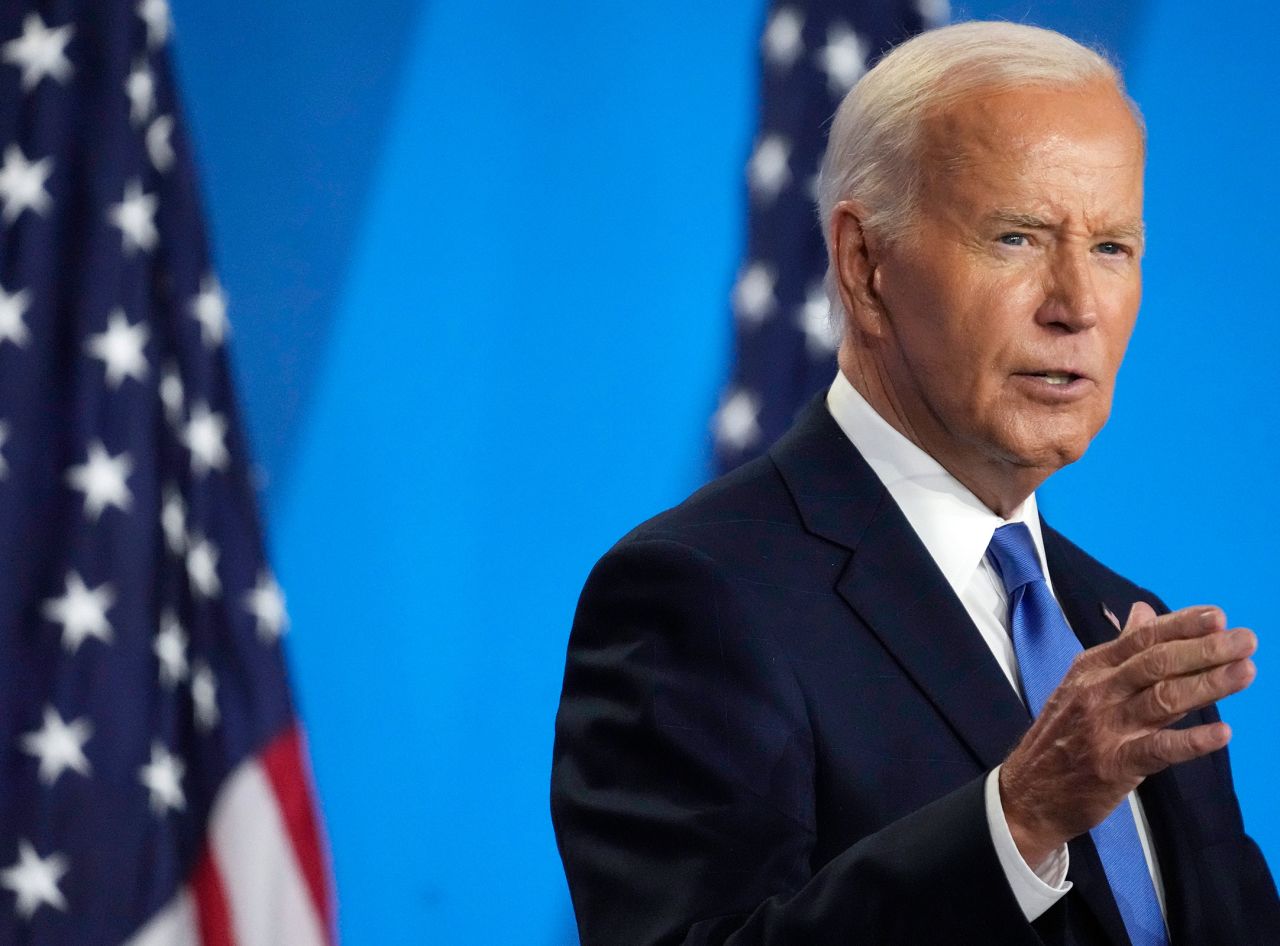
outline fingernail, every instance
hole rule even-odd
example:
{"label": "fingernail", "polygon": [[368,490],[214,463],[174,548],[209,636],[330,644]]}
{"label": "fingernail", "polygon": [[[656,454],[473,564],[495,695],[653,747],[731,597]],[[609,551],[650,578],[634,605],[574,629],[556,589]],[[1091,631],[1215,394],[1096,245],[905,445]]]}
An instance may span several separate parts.
{"label": "fingernail", "polygon": [[1201,625],[1206,629],[1211,629],[1218,625],[1220,613],[1217,609],[1210,608],[1201,613]]}
{"label": "fingernail", "polygon": [[1230,632],[1235,639],[1236,648],[1243,652],[1251,654],[1256,647],[1256,637],[1250,630],[1243,628],[1239,628]]}

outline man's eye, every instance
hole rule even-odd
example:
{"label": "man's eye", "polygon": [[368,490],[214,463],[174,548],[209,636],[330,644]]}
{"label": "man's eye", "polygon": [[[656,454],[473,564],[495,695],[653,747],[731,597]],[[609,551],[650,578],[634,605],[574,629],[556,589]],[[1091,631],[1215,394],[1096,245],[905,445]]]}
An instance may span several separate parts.
{"label": "man's eye", "polygon": [[998,239],[1002,244],[1010,246],[1022,246],[1027,245],[1027,238],[1025,234],[1017,233],[1007,233],[1000,236]]}
{"label": "man's eye", "polygon": [[1127,248],[1122,244],[1108,241],[1102,243],[1097,246],[1098,251],[1106,255],[1122,255],[1127,252]]}

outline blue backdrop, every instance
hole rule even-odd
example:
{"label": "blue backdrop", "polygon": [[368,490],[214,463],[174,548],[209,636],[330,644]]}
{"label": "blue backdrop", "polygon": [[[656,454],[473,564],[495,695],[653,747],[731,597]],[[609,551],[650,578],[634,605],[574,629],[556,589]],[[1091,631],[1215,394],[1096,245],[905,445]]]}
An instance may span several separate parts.
{"label": "blue backdrop", "polygon": [[[291,659],[335,859],[341,932],[346,943],[570,944],[574,934],[546,805],[552,723],[567,631],[579,587],[592,561],[633,523],[680,499],[707,475],[707,428],[729,347],[727,299],[741,246],[742,172],[753,129],[760,0],[649,0],[644,4],[486,0],[275,0],[246,7],[174,0],[180,74],[202,166],[215,250],[231,301],[234,363],[262,476],[267,531],[292,614]],[[1280,115],[1268,66],[1280,13],[1260,2],[1220,7],[1187,3],[1022,3],[957,4],[957,13],[1027,19],[1106,45],[1119,56],[1150,126],[1148,290],[1112,422],[1085,459],[1042,491],[1047,516],[1087,547],[1178,605],[1214,600],[1262,636],[1259,683],[1226,705],[1246,819],[1274,864],[1280,865],[1280,819],[1268,807],[1280,670],[1268,647],[1280,620],[1269,526],[1277,520],[1274,378],[1280,332],[1271,316],[1269,228],[1278,201],[1272,168]]]}

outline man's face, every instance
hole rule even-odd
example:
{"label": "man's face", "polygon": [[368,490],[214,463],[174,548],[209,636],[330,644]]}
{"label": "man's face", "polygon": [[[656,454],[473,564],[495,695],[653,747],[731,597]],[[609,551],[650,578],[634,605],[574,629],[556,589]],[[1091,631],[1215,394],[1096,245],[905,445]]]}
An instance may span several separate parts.
{"label": "man's face", "polygon": [[1033,88],[972,98],[927,123],[922,153],[924,180],[912,235],[879,253],[872,283],[883,307],[887,331],[869,353],[897,420],[919,444],[965,481],[957,469],[1015,467],[1047,474],[1079,458],[1109,416],[1115,378],[1136,318],[1141,292],[1143,141],[1126,104],[1108,83],[1068,89]]}

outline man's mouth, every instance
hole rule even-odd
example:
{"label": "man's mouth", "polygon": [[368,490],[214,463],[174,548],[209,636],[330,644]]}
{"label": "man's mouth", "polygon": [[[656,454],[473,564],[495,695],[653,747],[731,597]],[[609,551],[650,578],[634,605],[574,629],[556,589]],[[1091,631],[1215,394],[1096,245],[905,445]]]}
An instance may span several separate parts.
{"label": "man's mouth", "polygon": [[1019,383],[1033,398],[1047,398],[1049,403],[1059,404],[1072,402],[1088,395],[1093,386],[1088,376],[1068,369],[1048,369],[1050,370],[1018,372],[1012,377],[1022,379]]}
{"label": "man's mouth", "polygon": [[1070,372],[1063,372],[1051,371],[1049,372],[1042,372],[1030,373],[1031,377],[1041,378],[1053,385],[1065,385],[1081,378],[1081,375]]}

